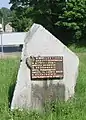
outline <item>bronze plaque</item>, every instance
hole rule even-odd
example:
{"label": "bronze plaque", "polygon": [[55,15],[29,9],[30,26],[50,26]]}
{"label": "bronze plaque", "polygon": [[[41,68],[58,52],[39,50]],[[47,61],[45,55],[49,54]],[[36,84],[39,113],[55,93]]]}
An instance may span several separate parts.
{"label": "bronze plaque", "polygon": [[62,79],[63,77],[63,56],[42,56],[38,57],[34,57],[34,59],[32,59],[32,64],[31,73],[31,77],[32,81],[34,79],[56,79],[57,78]]}

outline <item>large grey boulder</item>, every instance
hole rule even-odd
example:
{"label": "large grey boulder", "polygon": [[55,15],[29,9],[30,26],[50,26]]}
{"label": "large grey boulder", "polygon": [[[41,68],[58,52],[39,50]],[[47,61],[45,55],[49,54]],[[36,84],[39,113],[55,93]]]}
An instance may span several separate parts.
{"label": "large grey boulder", "polygon": [[[75,91],[76,82],[78,74],[79,61],[78,57],[61,42],[48,31],[45,28],[38,24],[33,24],[33,25],[27,34],[25,39],[22,51],[21,60],[23,61],[20,63],[20,67],[18,73],[16,85],[14,92],[12,101],[11,105],[11,109],[15,109],[17,108],[24,109],[22,108],[29,109],[41,109],[45,103],[46,101],[59,100],[63,100],[67,101],[68,99],[74,95]],[[31,80],[30,66],[29,68],[26,63],[26,59],[30,57],[31,56],[63,56],[63,66],[64,76],[62,79],[42,80]],[[30,62],[27,63],[30,64]]]}

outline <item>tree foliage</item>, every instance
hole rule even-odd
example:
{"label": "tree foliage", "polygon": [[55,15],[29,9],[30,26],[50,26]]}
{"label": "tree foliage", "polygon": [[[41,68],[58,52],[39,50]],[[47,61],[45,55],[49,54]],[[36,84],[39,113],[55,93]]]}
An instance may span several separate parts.
{"label": "tree foliage", "polygon": [[[42,0],[44,1],[40,0],[10,0],[10,2],[12,5],[11,10],[14,10],[15,12],[15,16],[17,17],[13,17],[13,21],[12,22],[14,27],[14,24],[19,32],[21,30],[24,31],[25,29],[25,27],[23,28],[21,27],[22,25],[25,26],[27,26],[27,22],[24,22],[23,20],[23,24],[21,24],[22,18],[25,20],[28,19],[28,24],[30,20],[31,21],[33,22],[31,23],[35,22],[41,24],[51,32],[54,34],[58,34],[55,31],[55,24],[57,21],[60,13],[61,14],[63,11],[63,9],[65,5],[65,0],[52,0],[54,1],[50,0]],[[23,25],[24,24],[26,23],[26,25]],[[20,28],[20,30],[18,29]]]}
{"label": "tree foliage", "polygon": [[31,18],[29,17],[27,12],[28,8],[26,8],[18,7],[17,10],[13,10],[12,15],[12,21],[11,19],[12,25],[15,29],[17,31],[21,32],[22,31],[26,31],[31,27],[32,23],[33,23]]}
{"label": "tree foliage", "polygon": [[4,21],[4,27],[9,21],[10,23],[11,17],[11,11],[7,8],[4,7],[0,9],[0,23],[2,23],[2,16]]}
{"label": "tree foliage", "polygon": [[76,40],[73,42],[79,42],[79,41],[84,39],[85,41],[86,27],[86,0],[68,0],[68,3],[67,1],[66,6],[64,12],[60,17],[59,15],[59,19],[56,24],[58,26],[66,28],[66,30],[71,30],[73,38],[73,40]]}
{"label": "tree foliage", "polygon": [[16,28],[17,31],[24,31],[29,29],[33,22],[35,22],[41,24],[52,33],[57,37],[62,40],[65,44],[67,44],[71,42],[76,42],[76,43],[84,40],[85,42],[86,21],[86,0],[51,0],[10,0],[10,2],[12,5],[11,10],[14,11],[12,22],[13,23],[13,27]]}

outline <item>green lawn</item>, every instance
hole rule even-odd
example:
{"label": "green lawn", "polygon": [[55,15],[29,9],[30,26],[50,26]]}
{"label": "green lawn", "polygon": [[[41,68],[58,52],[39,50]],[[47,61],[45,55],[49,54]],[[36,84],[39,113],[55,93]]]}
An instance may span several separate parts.
{"label": "green lawn", "polygon": [[66,102],[60,103],[62,102],[59,102],[55,104],[54,103],[51,105],[50,106],[46,112],[42,113],[37,112],[19,111],[15,111],[11,112],[9,106],[10,106],[10,102],[12,98],[12,95],[15,83],[17,72],[19,65],[19,59],[15,58],[11,59],[7,59],[3,60],[0,59],[0,120],[86,120],[86,54],[85,52],[83,53],[78,53],[80,60],[79,76],[78,78],[76,88],[76,93],[73,99],[72,99],[65,103]]}

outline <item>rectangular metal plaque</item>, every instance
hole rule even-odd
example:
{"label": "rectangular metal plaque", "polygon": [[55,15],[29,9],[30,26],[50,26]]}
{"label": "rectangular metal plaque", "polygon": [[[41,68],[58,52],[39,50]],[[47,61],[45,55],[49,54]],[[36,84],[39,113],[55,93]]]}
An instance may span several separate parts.
{"label": "rectangular metal plaque", "polygon": [[63,77],[63,57],[61,56],[44,56],[46,57],[43,56],[39,57],[34,57],[35,59],[36,60],[32,59],[32,66],[31,73],[31,77],[32,81],[34,79],[56,79],[57,78],[62,79]]}

